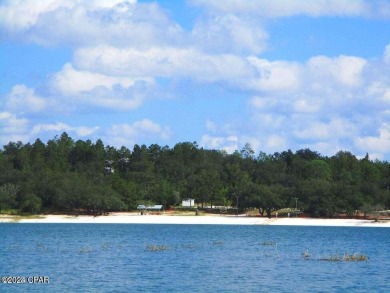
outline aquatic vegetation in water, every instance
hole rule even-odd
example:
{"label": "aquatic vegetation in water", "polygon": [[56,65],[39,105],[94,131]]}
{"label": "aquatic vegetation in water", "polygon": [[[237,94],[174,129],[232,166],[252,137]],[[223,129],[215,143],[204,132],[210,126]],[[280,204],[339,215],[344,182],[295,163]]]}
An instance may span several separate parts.
{"label": "aquatic vegetation in water", "polygon": [[335,262],[342,261],[342,257],[338,254],[334,254],[336,255],[333,255],[325,257],[320,258],[319,260],[322,261]]}
{"label": "aquatic vegetation in water", "polygon": [[264,252],[263,253],[264,257],[274,257],[279,258],[280,256],[279,252],[278,251],[278,247],[276,242],[263,242],[266,243],[261,245],[263,245],[270,248],[265,248]]}
{"label": "aquatic vegetation in water", "polygon": [[188,243],[190,244],[183,244],[185,243],[181,244],[182,249],[183,248],[194,249],[196,248],[196,245],[194,244]]}
{"label": "aquatic vegetation in water", "polygon": [[170,249],[170,247],[169,246],[161,245],[147,245],[146,248],[146,250],[151,251],[165,251]]}
{"label": "aquatic vegetation in water", "polygon": [[265,241],[261,243],[261,245],[266,246],[276,246],[276,242],[272,241]]}
{"label": "aquatic vegetation in water", "polygon": [[307,249],[303,252],[302,253],[302,257],[306,260],[310,259],[311,258],[311,254],[310,254],[308,249]]}
{"label": "aquatic vegetation in water", "polygon": [[41,243],[37,243],[36,247],[41,250],[47,252],[48,250],[48,248]]}
{"label": "aquatic vegetation in water", "polygon": [[345,253],[342,255],[341,255],[337,253],[335,254],[327,257],[323,257],[319,259],[320,261],[337,262],[345,261],[352,262],[368,261],[368,259],[369,259],[367,255],[358,253],[354,253],[350,254],[351,253]]}
{"label": "aquatic vegetation in water", "polygon": [[368,259],[369,259],[367,255],[355,253],[351,254],[349,254],[345,253],[343,259],[345,261],[368,261]]}
{"label": "aquatic vegetation in water", "polygon": [[212,244],[217,246],[221,246],[225,243],[224,242],[219,240],[216,240],[212,241]]}
{"label": "aquatic vegetation in water", "polygon": [[108,242],[104,242],[102,246],[103,251],[104,250],[108,250],[110,248],[110,244]]}
{"label": "aquatic vegetation in water", "polygon": [[79,249],[79,253],[91,253],[92,252],[92,248],[88,247],[82,247]]}

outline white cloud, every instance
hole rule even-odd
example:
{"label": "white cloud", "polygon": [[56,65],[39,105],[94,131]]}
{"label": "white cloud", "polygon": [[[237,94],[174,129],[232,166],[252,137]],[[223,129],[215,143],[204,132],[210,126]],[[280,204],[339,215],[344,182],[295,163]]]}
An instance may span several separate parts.
{"label": "white cloud", "polygon": [[155,81],[151,78],[140,79],[123,76],[108,75],[96,72],[97,71],[79,70],[75,69],[71,63],[66,63],[62,69],[51,77],[48,84],[53,100],[56,100],[56,110],[60,112],[69,111],[86,107],[91,112],[95,107],[119,111],[126,111],[138,108],[148,96],[152,96],[151,92],[155,86]]}
{"label": "white cloud", "polygon": [[6,31],[8,37],[35,42],[39,44],[51,45],[56,44],[62,44],[78,46],[88,44],[112,43],[119,45],[125,44],[142,47],[155,43],[168,43],[174,40],[180,40],[182,31],[179,26],[171,22],[164,12],[154,3],[136,3],[136,1],[113,0],[109,1],[47,0],[39,1],[20,0],[16,1],[4,1],[0,7],[0,30]]}
{"label": "white cloud", "polygon": [[72,129],[71,126],[67,125],[68,124],[57,122],[59,123],[51,124],[41,124],[35,125],[32,129],[32,135],[36,135],[40,133],[47,132],[64,132],[62,131],[68,132]]}
{"label": "white cloud", "polygon": [[252,116],[252,128],[253,128],[263,133],[268,132],[266,133],[277,131],[281,131],[281,129],[288,129],[289,125],[288,124],[289,121],[287,116],[274,113],[274,111],[270,112],[266,111],[268,112],[254,113]]}
{"label": "white cloud", "polygon": [[[209,55],[193,48],[155,47],[145,50],[140,50],[132,48],[118,48],[110,46],[100,46],[79,49],[75,52],[74,61],[75,66],[84,72],[93,72],[101,79],[99,74],[106,76],[141,79],[150,81],[158,77],[168,77],[173,78],[177,77],[188,78],[201,82],[218,82],[222,81],[228,84],[244,88],[271,91],[297,90],[300,86],[301,66],[297,63],[278,61],[272,62],[254,57],[246,58],[231,54]],[[128,79],[123,80],[128,83]]]}
{"label": "white cloud", "polygon": [[[72,0],[42,0],[38,1],[22,0],[5,0],[0,7],[0,24],[14,30],[18,30],[27,29],[37,24],[41,18],[48,14],[51,14],[63,10],[71,10],[82,6],[80,1]],[[122,1],[85,1],[85,2],[89,8],[110,8]]]}
{"label": "white cloud", "polygon": [[307,143],[300,145],[300,149],[304,149],[308,148],[314,151],[316,151],[322,155],[329,156],[331,156],[342,150],[346,150],[346,148],[341,148],[337,140],[331,140],[324,142],[322,141]]}
{"label": "white cloud", "polygon": [[[267,108],[271,105],[279,106],[283,104],[283,109],[292,108],[299,112],[316,112],[323,104],[322,99],[327,96],[334,105],[340,105],[347,97],[356,98],[355,93],[348,91],[362,87],[367,60],[351,56],[343,56],[332,58],[321,56],[313,57],[306,63],[279,61],[270,61],[252,56],[245,58],[231,54],[213,55],[208,55],[193,48],[155,47],[145,50],[140,50],[132,48],[118,48],[110,46],[84,48],[77,50],[74,59],[74,66],[80,69],[76,72],[87,72],[92,81],[86,84],[100,84],[111,86],[115,83],[120,83],[125,86],[138,79],[151,83],[157,78],[161,77],[174,78],[189,78],[201,83],[223,82],[229,86],[260,91],[268,94]],[[261,100],[257,98],[251,101],[258,107]]]}
{"label": "white cloud", "polygon": [[296,90],[300,87],[300,83],[301,67],[298,63],[291,62],[277,61],[272,62],[267,60],[258,58],[254,56],[247,58],[251,65],[255,67],[257,71],[256,76],[249,81],[249,86],[255,89],[263,91],[277,91]]}
{"label": "white cloud", "polygon": [[223,150],[230,154],[240,150],[245,146],[248,142],[256,155],[260,150],[267,152],[272,153],[276,151],[281,151],[286,150],[288,145],[287,138],[279,135],[272,135],[262,136],[260,140],[258,137],[245,135],[212,135],[206,134],[201,137],[200,142],[200,146],[209,149],[214,149]]}
{"label": "white cloud", "polygon": [[5,120],[10,118],[14,115],[8,112],[0,112],[0,120]]}
{"label": "white cloud", "polygon": [[62,132],[75,133],[77,136],[82,137],[88,136],[94,133],[100,129],[99,127],[87,127],[83,126],[77,127],[73,127],[65,123],[59,122],[51,124],[38,124],[34,126],[33,127],[30,134],[33,138],[34,137],[42,135],[47,135],[47,133],[60,133]]}
{"label": "white cloud", "polygon": [[28,140],[28,131],[29,121],[24,118],[20,118],[16,115],[9,112],[0,112],[0,143],[3,145],[10,143],[8,142],[24,141]]}
{"label": "white cloud", "polygon": [[200,145],[201,146],[208,149],[214,149],[223,150],[230,154],[237,150],[238,150],[238,137],[233,135],[225,137],[214,136],[206,135],[201,136]]}
{"label": "white cloud", "polygon": [[48,82],[44,90],[46,97],[42,98],[35,94],[35,90],[22,85],[15,85],[8,94],[5,95],[4,106],[4,110],[20,115],[35,114],[39,113],[45,115],[56,113],[70,114],[75,112],[82,111],[95,112],[96,108],[113,110],[118,111],[126,111],[138,108],[146,99],[155,95],[155,85],[153,80],[139,80],[122,77],[109,76],[92,72],[75,70],[70,64],[66,64],[62,70],[51,77]]}
{"label": "white cloud", "polygon": [[211,132],[215,132],[218,131],[218,125],[214,122],[213,121],[208,119],[207,121],[206,119],[206,130]]}
{"label": "white cloud", "polygon": [[24,143],[33,140],[37,137],[44,138],[50,138],[63,132],[67,132],[74,139],[94,136],[95,137],[103,138],[107,144],[119,147],[123,145],[128,146],[137,143],[143,143],[150,140],[154,143],[158,140],[167,140],[171,137],[172,133],[168,126],[162,126],[148,119],[144,119],[130,124],[114,124],[110,126],[103,127],[99,126],[72,126],[67,123],[62,122],[50,123],[42,123],[33,125],[30,121],[24,118],[20,118],[13,114],[8,112],[0,112],[0,143],[7,144],[11,141],[15,142],[20,140]]}
{"label": "white cloud", "polygon": [[250,146],[255,153],[259,152],[261,148],[262,144],[262,142],[259,138],[243,135],[239,137],[240,146],[241,150],[243,146],[244,147],[246,143],[249,143]]}
{"label": "white cloud", "polygon": [[60,72],[56,73],[53,77],[51,82],[53,87],[64,95],[74,95],[83,92],[90,91],[98,87],[105,87],[111,89],[116,85],[119,85],[125,88],[127,88],[134,85],[134,80],[129,78],[109,76],[103,74],[86,71],[75,70],[71,64],[66,63]]}
{"label": "white cloud", "polygon": [[28,120],[24,118],[19,118],[15,115],[11,113],[5,112],[1,112],[0,115],[0,120],[2,120],[2,128],[1,126],[2,131],[1,131],[3,135],[8,135],[16,133],[20,134],[25,132],[23,131],[25,131],[28,124]]}
{"label": "white cloud", "polygon": [[288,145],[285,137],[278,135],[272,135],[266,139],[265,148],[265,150],[280,150],[278,151],[286,150],[287,146]]}
{"label": "white cloud", "polygon": [[81,127],[76,127],[74,130],[79,137],[87,137],[97,132],[100,128],[99,126],[91,127],[79,126]]}
{"label": "white cloud", "polygon": [[97,107],[103,109],[112,110],[116,112],[120,112],[132,110],[137,109],[144,101],[146,99],[142,93],[137,93],[136,89],[128,91],[124,91],[123,94],[119,88],[118,93],[115,91],[108,91],[104,89],[98,90],[79,96],[80,101],[74,101],[74,104],[80,107],[83,106],[88,108]]}
{"label": "white cloud", "polygon": [[140,50],[133,48],[118,48],[110,46],[99,46],[101,47],[83,48],[76,51],[74,61],[78,68],[94,72],[103,72],[109,75],[122,76],[143,79],[150,79],[158,77],[188,77],[202,82],[224,81],[237,83],[242,82],[246,77],[252,73],[252,69],[248,68],[248,64],[245,59],[231,54],[213,55],[208,55],[192,48],[160,47],[153,47],[147,50]]}
{"label": "white cloud", "polygon": [[41,15],[52,11],[61,7],[66,7],[66,2],[72,6],[72,1],[40,0],[42,1],[21,1],[7,0],[2,2],[2,5],[0,5],[0,24],[5,27],[12,30],[16,30],[27,29],[36,23]]}
{"label": "white cloud", "polygon": [[300,130],[296,130],[295,132],[295,136],[301,139],[302,139],[319,140],[317,139],[324,140],[329,139],[331,138],[333,134],[328,124],[322,123],[313,123],[308,127]]}
{"label": "white cloud", "polygon": [[18,114],[29,112],[39,112],[45,109],[47,105],[46,104],[45,100],[41,98],[36,95],[34,89],[29,88],[22,84],[19,84],[12,87],[11,91],[5,98],[5,109],[14,113],[20,113]]}
{"label": "white cloud", "polygon": [[228,1],[214,0],[190,0],[193,5],[206,7],[208,10],[221,13],[231,13],[255,15],[266,18],[287,17],[297,15],[305,15],[313,17],[324,16],[348,16],[353,17],[357,16],[372,17],[386,17],[390,16],[389,10],[390,4],[384,1],[366,0],[357,0],[353,1],[347,0],[318,0],[314,1],[296,0],[276,0],[270,1],[266,0],[248,1],[232,0]]}
{"label": "white cloud", "polygon": [[380,128],[379,131],[379,135],[377,136],[360,136],[355,139],[355,144],[358,149],[362,152],[374,153],[378,154],[376,156],[380,153],[382,154],[387,152],[390,148],[390,127],[389,125],[384,123]]}
{"label": "white cloud", "polygon": [[249,105],[257,109],[267,109],[270,105],[275,105],[275,103],[273,99],[268,97],[264,97],[254,96],[256,97],[252,97],[249,101]]}
{"label": "white cloud", "polygon": [[139,144],[143,143],[148,140],[153,139],[154,141],[159,140],[168,140],[171,136],[171,132],[170,128],[166,126],[162,126],[148,119],[142,119],[144,120],[137,121],[132,124],[113,124],[110,128],[106,130],[105,139],[109,145],[120,146],[127,146],[135,144]]}
{"label": "white cloud", "polygon": [[389,64],[390,62],[390,45],[387,45],[385,49],[383,58],[384,58],[385,63]]}
{"label": "white cloud", "polygon": [[336,118],[327,123],[309,121],[301,120],[301,129],[297,129],[294,133],[295,136],[300,139],[313,140],[318,140],[322,141],[327,140],[336,140],[342,138],[353,138],[358,132],[357,127],[352,123],[344,119]]}
{"label": "white cloud", "polygon": [[268,35],[262,27],[255,21],[238,17],[233,14],[223,14],[216,16],[214,15],[204,19],[201,19],[195,26],[192,32],[192,40],[198,48],[208,52],[225,52],[248,53],[258,54],[264,51],[267,47]]}
{"label": "white cloud", "polygon": [[350,56],[340,56],[336,58],[331,58],[324,56],[317,56],[310,59],[307,63],[307,73],[311,78],[315,82],[320,83],[332,81],[337,84],[348,87],[355,87],[361,85],[362,81],[362,75],[365,64],[366,65],[367,61],[361,58]]}
{"label": "white cloud", "polygon": [[299,113],[314,113],[320,111],[322,103],[320,100],[316,99],[303,98],[299,98],[294,101],[293,108],[294,112]]}
{"label": "white cloud", "polygon": [[[202,102],[207,106],[207,88],[210,84],[234,92],[243,99],[247,98],[247,112],[239,113],[229,121],[219,124],[211,120],[206,121],[206,133],[201,139],[204,147],[219,148],[232,152],[248,142],[255,148],[271,151],[310,145],[326,152],[350,146],[360,151],[369,148],[369,143],[387,146],[387,128],[381,125],[388,120],[390,96],[389,66],[390,62],[390,44],[385,49],[381,58],[373,60],[341,55],[337,57],[314,56],[305,62],[293,62],[281,60],[267,60],[259,56],[267,47],[268,36],[265,30],[265,22],[272,18],[300,15],[311,16],[388,17],[390,4],[378,1],[321,0],[315,1],[266,0],[242,1],[192,0],[191,4],[205,7],[191,30],[187,32],[178,25],[155,3],[115,0],[110,1],[48,0],[37,1],[9,0],[0,3],[0,33],[4,39],[58,46],[66,45],[74,50],[73,58],[36,89],[18,83],[3,98],[1,120],[1,139],[24,138],[54,132],[68,131],[82,137],[99,133],[107,137],[110,144],[125,145],[151,139],[168,140],[172,135],[170,128],[146,119],[130,124],[119,124],[103,127],[70,126],[66,123],[38,123],[34,127],[27,115],[84,112],[94,113],[103,109],[110,114],[139,108],[145,100],[171,95],[167,92],[183,81],[201,88],[206,94]],[[386,152],[385,147],[370,147],[372,153]],[[376,130],[379,135],[371,135]]]}

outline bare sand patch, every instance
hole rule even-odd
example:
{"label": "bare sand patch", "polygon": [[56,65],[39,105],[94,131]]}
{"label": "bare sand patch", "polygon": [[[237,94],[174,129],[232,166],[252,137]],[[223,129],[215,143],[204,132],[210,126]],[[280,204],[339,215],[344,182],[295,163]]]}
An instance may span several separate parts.
{"label": "bare sand patch", "polygon": [[380,221],[376,222],[372,220],[342,219],[327,219],[305,218],[277,218],[249,217],[245,215],[232,216],[230,215],[172,215],[168,214],[154,215],[141,215],[138,213],[110,213],[109,215],[95,216],[90,216],[82,215],[78,216],[66,215],[43,215],[28,217],[8,215],[0,215],[0,222],[4,223],[8,222],[19,223],[78,223],[117,224],[194,224],[217,225],[272,225],[295,226],[333,226],[348,227],[352,226],[361,227],[390,227],[390,221]]}

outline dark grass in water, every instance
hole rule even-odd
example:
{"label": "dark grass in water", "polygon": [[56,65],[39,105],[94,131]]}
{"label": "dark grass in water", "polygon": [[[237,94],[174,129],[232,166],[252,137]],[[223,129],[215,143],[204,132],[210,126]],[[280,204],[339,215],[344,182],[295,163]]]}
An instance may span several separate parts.
{"label": "dark grass in water", "polygon": [[[0,292],[387,292],[390,272],[390,228],[336,227],[238,226],[212,225],[141,225],[119,224],[21,224],[1,223],[0,228],[0,276],[49,276],[50,284],[0,284]],[[338,261],[325,260],[337,256],[342,260]]]}

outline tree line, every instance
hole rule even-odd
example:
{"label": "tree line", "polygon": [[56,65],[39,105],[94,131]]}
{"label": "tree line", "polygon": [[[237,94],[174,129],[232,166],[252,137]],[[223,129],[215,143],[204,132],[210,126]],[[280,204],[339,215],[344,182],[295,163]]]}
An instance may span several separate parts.
{"label": "tree line", "polygon": [[332,157],[327,157],[309,149],[304,149],[294,152],[290,150],[268,154],[261,152],[256,155],[248,143],[243,149],[230,154],[220,150],[212,150],[201,148],[194,142],[178,143],[172,148],[155,144],[148,146],[135,144],[132,150],[125,147],[117,148],[104,144],[100,139],[95,142],[88,140],[73,140],[66,132],[44,143],[39,138],[33,143],[9,142],[0,152],[0,210],[5,211],[13,210],[30,213],[51,212],[60,212],[71,213],[80,212],[97,214],[109,211],[135,210],[138,204],[162,204],[167,207],[178,205],[183,198],[194,198],[201,206],[232,206],[241,209],[255,209],[262,215],[270,215],[273,211],[287,207],[296,208],[313,216],[332,217],[343,212],[352,217],[357,209],[366,214],[374,210],[388,209],[390,202],[389,190],[390,180],[390,165],[387,161],[370,160],[368,155],[360,160],[348,151],[340,151]]}

